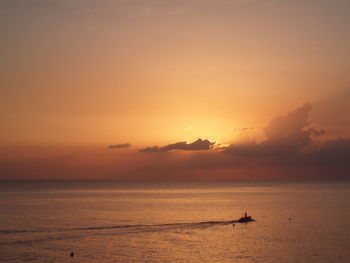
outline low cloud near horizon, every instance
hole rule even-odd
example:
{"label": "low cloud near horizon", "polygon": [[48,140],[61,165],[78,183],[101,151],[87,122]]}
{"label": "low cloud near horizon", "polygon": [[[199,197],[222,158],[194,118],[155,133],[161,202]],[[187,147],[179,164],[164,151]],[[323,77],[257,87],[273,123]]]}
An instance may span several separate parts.
{"label": "low cloud near horizon", "polygon": [[129,143],[124,143],[120,144],[116,144],[110,145],[107,147],[110,149],[114,149],[127,148],[131,147],[131,144]]}
{"label": "low cloud near horizon", "polygon": [[[221,148],[193,154],[189,158],[177,160],[173,157],[157,159],[150,165],[135,169],[135,172],[145,174],[172,174],[169,176],[184,178],[188,177],[206,179],[300,179],[325,178],[329,179],[336,178],[349,178],[350,162],[350,138],[340,138],[321,141],[315,139],[325,134],[324,130],[313,127],[308,117],[312,109],[312,104],[306,103],[283,116],[278,116],[271,120],[264,129],[266,139],[258,143],[253,140],[242,143],[234,143]],[[158,147],[153,149],[161,153]]]}
{"label": "low cloud near horizon", "polygon": [[[17,157],[12,157],[5,151],[0,152],[0,179],[112,179],[135,180],[160,179],[173,180],[252,180],[281,179],[350,179],[350,137],[326,138],[327,132],[319,127],[314,127],[309,118],[312,107],[310,103],[306,103],[286,114],[273,118],[264,128],[265,139],[258,142],[254,140],[232,143],[223,147],[214,147],[215,143],[207,139],[199,139],[191,143],[185,142],[178,142],[159,147],[157,146],[144,148],[138,151],[116,151],[113,155],[105,149],[95,150],[86,150],[70,155],[68,149],[55,157],[53,152]],[[110,149],[130,148],[129,143],[109,145]],[[182,154],[185,150],[189,154]]]}
{"label": "low cloud near horizon", "polygon": [[150,147],[145,148],[140,150],[140,152],[165,152],[173,150],[189,150],[193,151],[204,150],[210,150],[214,146],[215,142],[211,142],[206,139],[204,140],[200,138],[195,141],[191,143],[183,142],[178,142],[161,147],[156,146]]}

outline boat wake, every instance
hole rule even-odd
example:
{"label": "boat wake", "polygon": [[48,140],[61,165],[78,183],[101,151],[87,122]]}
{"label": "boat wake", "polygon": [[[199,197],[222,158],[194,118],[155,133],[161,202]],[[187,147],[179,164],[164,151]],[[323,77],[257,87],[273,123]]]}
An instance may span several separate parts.
{"label": "boat wake", "polygon": [[241,223],[240,220],[233,220],[229,221],[212,221],[180,223],[154,224],[140,224],[99,226],[72,228],[51,228],[20,230],[0,229],[0,236],[7,235],[7,242],[0,243],[0,245],[30,244],[40,242],[56,241],[70,239],[74,239],[88,235],[114,235],[137,234],[154,232],[171,231],[198,229],[203,229],[221,225],[226,225],[238,223]]}
{"label": "boat wake", "polygon": [[57,232],[85,231],[111,230],[114,229],[138,229],[140,230],[150,228],[194,228],[209,227],[217,225],[226,225],[235,223],[239,223],[239,220],[232,220],[230,221],[208,221],[202,222],[180,223],[154,224],[145,224],[123,225],[99,226],[86,227],[72,228],[62,228],[40,229],[20,230],[16,230],[6,229],[0,230],[0,235],[11,234],[34,233]]}

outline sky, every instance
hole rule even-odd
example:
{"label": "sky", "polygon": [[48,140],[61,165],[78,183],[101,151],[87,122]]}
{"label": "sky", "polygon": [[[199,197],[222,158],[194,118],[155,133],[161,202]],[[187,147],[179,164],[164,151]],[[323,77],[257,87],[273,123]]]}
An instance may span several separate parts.
{"label": "sky", "polygon": [[58,179],[187,180],[236,180],[349,178],[350,152],[350,2],[346,0],[95,0],[2,0],[0,4],[0,131],[0,179]]}

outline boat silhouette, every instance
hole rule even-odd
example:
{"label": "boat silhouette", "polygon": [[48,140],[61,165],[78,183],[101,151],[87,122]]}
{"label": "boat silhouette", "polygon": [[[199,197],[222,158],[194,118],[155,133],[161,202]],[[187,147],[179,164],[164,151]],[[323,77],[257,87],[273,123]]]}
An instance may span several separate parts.
{"label": "boat silhouette", "polygon": [[238,220],[239,223],[245,223],[255,221],[251,216],[248,216],[246,212],[245,212],[244,216],[239,219]]}

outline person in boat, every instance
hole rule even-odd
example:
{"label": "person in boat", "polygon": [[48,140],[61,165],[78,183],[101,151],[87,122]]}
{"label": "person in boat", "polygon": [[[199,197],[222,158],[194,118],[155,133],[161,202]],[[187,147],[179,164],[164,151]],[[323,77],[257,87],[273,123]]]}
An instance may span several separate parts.
{"label": "person in boat", "polygon": [[249,217],[245,211],[243,218],[242,216],[238,221],[241,222],[247,222],[252,221],[252,219],[250,215]]}

